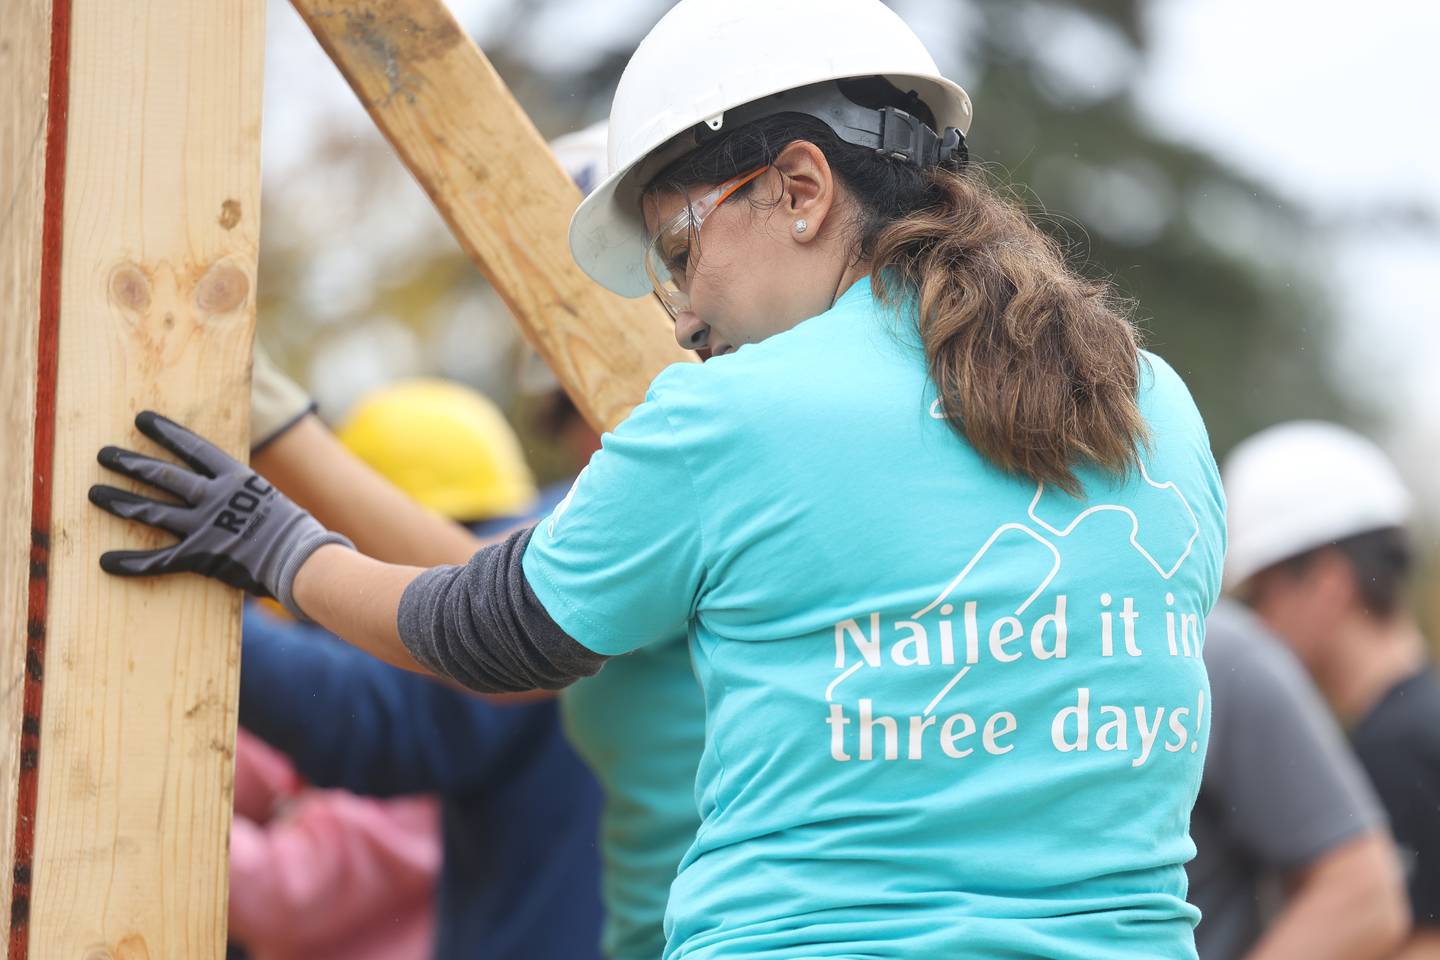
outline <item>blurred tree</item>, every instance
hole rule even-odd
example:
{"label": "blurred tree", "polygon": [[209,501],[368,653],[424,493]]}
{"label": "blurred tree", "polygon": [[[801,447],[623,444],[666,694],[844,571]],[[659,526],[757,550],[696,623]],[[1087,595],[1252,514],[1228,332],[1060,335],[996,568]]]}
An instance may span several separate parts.
{"label": "blurred tree", "polygon": [[[1325,353],[1332,321],[1321,271],[1324,257],[1307,214],[1212,157],[1161,137],[1136,107],[1133,92],[1144,58],[1144,5],[1130,0],[1077,3],[981,0],[973,95],[977,103],[976,153],[1031,189],[1055,228],[1090,270],[1107,273],[1134,298],[1152,347],[1183,373],[1206,417],[1217,453],[1267,423],[1299,416],[1346,417]],[[1110,81],[1108,88],[1088,81],[1097,75]]]}

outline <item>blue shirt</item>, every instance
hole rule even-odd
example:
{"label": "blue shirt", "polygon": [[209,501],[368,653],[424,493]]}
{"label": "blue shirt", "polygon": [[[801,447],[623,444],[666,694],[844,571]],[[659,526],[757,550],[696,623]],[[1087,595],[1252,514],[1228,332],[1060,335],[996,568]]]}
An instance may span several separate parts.
{"label": "blue shirt", "polygon": [[[997,470],[938,417],[911,311],[881,310],[862,280],[822,316],[708,364],[667,369],[534,536],[523,562],[529,583],[552,617],[580,643],[610,656],[687,636],[705,699],[708,733],[696,784],[703,823],[671,891],[666,958],[1046,956],[1193,956],[1194,908],[1185,903],[1189,816],[1198,788],[1209,721],[1202,625],[1217,596],[1224,548],[1223,499],[1204,427],[1182,382],[1159,358],[1142,356],[1141,408],[1152,435],[1139,472],[1120,479],[1082,468],[1082,499]],[[669,717],[642,701],[620,705],[664,725]]]}
{"label": "blue shirt", "polygon": [[436,959],[467,960],[478,957],[517,960],[582,960],[600,957],[599,858],[595,844],[600,801],[599,787],[563,737],[554,701],[501,706],[383,663],[349,647],[319,628],[277,620],[250,604],[244,616],[239,712],[242,725],[289,756],[303,776],[314,784],[376,796],[437,793],[441,800],[444,859],[437,895]]}

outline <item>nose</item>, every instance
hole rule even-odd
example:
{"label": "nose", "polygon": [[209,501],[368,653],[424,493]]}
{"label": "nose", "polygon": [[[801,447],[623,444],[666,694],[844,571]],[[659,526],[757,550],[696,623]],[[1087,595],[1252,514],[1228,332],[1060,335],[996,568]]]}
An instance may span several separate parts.
{"label": "nose", "polygon": [[675,336],[678,343],[683,347],[689,349],[699,349],[707,345],[709,334],[709,327],[701,321],[695,313],[687,311],[678,314],[675,320]]}

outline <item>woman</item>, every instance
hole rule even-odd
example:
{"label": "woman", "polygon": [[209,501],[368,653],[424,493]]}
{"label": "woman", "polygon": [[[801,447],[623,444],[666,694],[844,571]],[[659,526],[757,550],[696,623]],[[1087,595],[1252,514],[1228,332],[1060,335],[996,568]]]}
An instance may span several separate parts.
{"label": "woman", "polygon": [[276,597],[379,657],[491,691],[558,686],[599,671],[606,659],[687,635],[707,705],[707,737],[697,785],[703,822],[671,892],[666,958],[1193,956],[1194,909],[1184,903],[1188,816],[1198,786],[1208,720],[1200,628],[1218,590],[1224,510],[1204,428],[1182,383],[1164,363],[1138,351],[1132,326],[1106,287],[1070,272],[1053,244],[964,161],[969,99],[939,73],[919,42],[878,0],[682,0],[646,38],[623,76],[611,117],[612,174],[576,212],[571,247],[587,272],[619,294],[657,293],[673,314],[680,342],[712,350],[711,363],[667,369],[548,519],[454,568],[388,566],[358,554],[233,459],[153,413],[136,424],[195,468],[194,474],[107,447],[102,463],[179,495],[180,507],[97,487],[96,503],[182,536],[165,551],[107,553],[101,566],[120,575],[198,570]]}

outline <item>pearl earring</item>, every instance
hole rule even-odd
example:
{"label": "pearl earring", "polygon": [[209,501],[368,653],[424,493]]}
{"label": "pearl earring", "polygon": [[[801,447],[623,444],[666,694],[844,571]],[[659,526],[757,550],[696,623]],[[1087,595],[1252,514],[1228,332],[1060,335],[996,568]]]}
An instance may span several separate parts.
{"label": "pearl earring", "polygon": [[803,234],[808,228],[808,222],[804,219],[799,219],[794,222],[794,229],[797,234]]}

